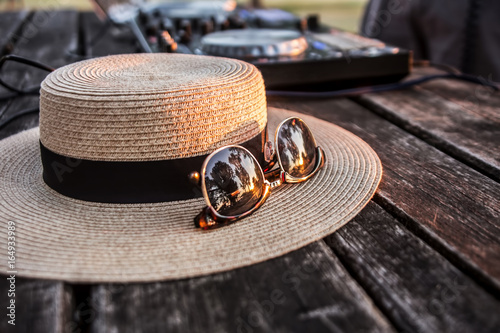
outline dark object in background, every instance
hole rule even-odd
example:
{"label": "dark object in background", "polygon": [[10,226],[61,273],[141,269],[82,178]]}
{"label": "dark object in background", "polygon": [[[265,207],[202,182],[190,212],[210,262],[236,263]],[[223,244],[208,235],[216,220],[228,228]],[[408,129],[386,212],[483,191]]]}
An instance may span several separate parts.
{"label": "dark object in background", "polygon": [[495,0],[370,0],[365,12],[361,28],[361,34],[371,38],[376,38],[388,43],[408,49],[413,50],[415,59],[424,59],[453,66],[467,73],[481,76],[489,80],[500,81],[500,22],[497,17],[500,12],[500,2]]}
{"label": "dark object in background", "polygon": [[114,24],[129,27],[145,53],[164,52],[219,56],[239,59],[250,62],[259,68],[266,83],[266,88],[276,90],[315,91],[324,91],[397,82],[409,73],[411,65],[411,52],[377,41],[322,25],[317,15],[304,19],[279,9],[259,9],[242,7],[229,0],[222,0],[156,3],[147,5],[138,0],[113,4],[113,0],[95,0]]}

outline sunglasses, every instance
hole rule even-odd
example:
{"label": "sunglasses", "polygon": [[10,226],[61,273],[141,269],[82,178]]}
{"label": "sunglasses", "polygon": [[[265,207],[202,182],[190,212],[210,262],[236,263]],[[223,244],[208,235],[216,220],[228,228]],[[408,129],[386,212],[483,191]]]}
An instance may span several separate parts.
{"label": "sunglasses", "polygon": [[324,152],[316,143],[311,131],[304,121],[296,117],[292,117],[281,122],[276,131],[274,145],[276,152],[272,151],[272,145],[269,141],[265,147],[268,164],[264,171],[255,157],[246,148],[236,145],[223,146],[212,153],[205,159],[200,175],[196,172],[191,174],[201,187],[207,206],[195,218],[195,226],[206,230],[220,227],[234,222],[250,215],[263,205],[270,193],[271,189],[285,183],[297,183],[305,181],[314,176],[324,164]]}

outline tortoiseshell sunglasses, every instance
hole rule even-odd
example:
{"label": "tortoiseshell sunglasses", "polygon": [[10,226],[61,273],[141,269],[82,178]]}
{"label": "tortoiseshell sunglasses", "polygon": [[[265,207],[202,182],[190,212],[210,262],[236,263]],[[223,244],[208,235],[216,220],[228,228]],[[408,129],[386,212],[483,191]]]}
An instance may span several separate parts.
{"label": "tortoiseshell sunglasses", "polygon": [[201,173],[193,173],[201,179],[201,187],[207,206],[195,218],[195,225],[203,229],[213,229],[236,221],[250,215],[262,206],[269,195],[271,189],[285,183],[297,183],[305,181],[312,177],[324,164],[324,152],[317,144],[309,128],[304,121],[296,117],[292,117],[281,122],[276,131],[274,145],[276,152],[271,152],[270,163],[267,169],[272,168],[278,161],[278,166],[270,171],[264,172],[257,160],[246,148],[236,145],[231,145],[219,148],[208,156],[203,163]]}

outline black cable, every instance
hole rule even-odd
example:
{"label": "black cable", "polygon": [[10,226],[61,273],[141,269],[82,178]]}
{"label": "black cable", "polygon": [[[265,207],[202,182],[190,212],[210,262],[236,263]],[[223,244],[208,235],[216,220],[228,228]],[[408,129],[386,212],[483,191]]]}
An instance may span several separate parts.
{"label": "black cable", "polygon": [[[50,72],[54,71],[55,69],[44,64],[39,62],[35,61],[22,57],[14,55],[7,55],[0,58],[0,72],[4,64],[8,61],[12,61],[22,63],[34,67]],[[3,81],[0,76],[0,85],[11,91],[21,95],[26,94],[33,94],[37,93],[40,88],[39,86],[31,87],[25,90],[18,89],[10,85]],[[1,98],[0,99],[3,99],[3,95]]]}
{"label": "black cable", "polygon": [[0,69],[7,60],[9,60],[21,63],[35,67],[50,72],[54,71],[55,69],[49,66],[39,62],[25,58],[20,56],[12,55],[6,55],[1,58],[0,59]]}
{"label": "black cable", "polygon": [[[12,92],[0,96],[0,102],[8,101],[14,98],[27,95],[38,95],[39,93],[40,86],[35,86],[24,89],[18,89],[6,83],[0,78],[0,85],[11,91]],[[42,63],[35,61],[22,57],[14,55],[7,55],[0,58],[0,72],[4,64],[8,61],[12,61],[20,63],[27,65],[50,72],[54,71],[55,69]],[[19,117],[29,114],[36,113],[39,111],[39,107],[34,108],[22,110],[13,115],[7,118],[0,121],[0,129]]]}
{"label": "black cable", "polygon": [[447,64],[441,63],[432,62],[429,60],[414,60],[413,65],[413,67],[433,67],[444,71],[449,73],[456,74],[462,74],[462,72],[458,69],[457,68]]}
{"label": "black cable", "polygon": [[420,84],[437,79],[456,79],[476,83],[490,87],[497,91],[500,90],[500,87],[496,84],[492,82],[486,82],[474,76],[465,74],[456,74],[451,73],[447,74],[441,74],[425,76],[420,78],[411,80],[401,83],[396,83],[348,89],[334,91],[318,92],[284,91],[275,91],[269,90],[265,92],[268,97],[274,96],[283,97],[317,98],[349,97],[367,93],[371,93],[388,91],[404,89],[415,85]]}

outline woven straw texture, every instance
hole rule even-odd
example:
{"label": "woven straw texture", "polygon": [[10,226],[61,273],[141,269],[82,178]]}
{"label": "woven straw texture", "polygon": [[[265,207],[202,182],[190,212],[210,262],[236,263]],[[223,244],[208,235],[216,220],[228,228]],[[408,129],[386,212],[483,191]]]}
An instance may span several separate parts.
{"label": "woven straw texture", "polygon": [[[326,155],[326,165],[318,174],[305,183],[282,186],[274,190],[265,205],[250,217],[226,227],[210,231],[195,229],[193,219],[204,206],[204,199],[148,204],[108,204],[82,201],[63,196],[50,188],[43,182],[38,139],[55,153],[78,158],[109,161],[143,161],[173,159],[207,154],[223,145],[244,142],[260,133],[268,123],[271,134],[282,120],[296,114],[285,110],[266,109],[265,90],[260,72],[252,65],[232,59],[183,55],[141,54],[105,57],[72,64],[50,74],[42,84],[40,104],[40,128],[27,131],[0,141],[0,220],[3,225],[0,245],[6,248],[8,220],[16,223],[16,269],[19,276],[83,282],[126,282],[184,278],[227,270],[263,261],[290,252],[331,233],[353,218],[371,198],[380,180],[382,171],[379,159],[367,144],[352,134],[332,124],[307,116],[303,116]],[[0,262],[0,270],[8,271],[5,260]]]}
{"label": "woven straw texture", "polygon": [[[193,219],[204,205],[204,199],[152,204],[103,204],[81,201],[62,196],[46,186],[41,177],[42,172],[38,144],[38,129],[33,129],[0,141],[0,154],[3,158],[0,168],[0,220],[2,224],[1,247],[6,249],[8,220],[16,223],[17,269],[19,276],[83,282],[126,282],[184,278],[228,270],[260,262],[292,251],[332,233],[350,220],[366,205],[376,190],[382,174],[381,164],[375,152],[364,142],[353,134],[325,121],[284,110],[270,109],[268,115],[271,134],[280,121],[290,116],[299,116],[308,124],[326,155],[326,166],[309,181],[298,184],[288,184],[274,189],[263,207],[250,217],[223,228],[205,232],[194,228]],[[4,259],[0,264],[0,270],[7,271],[6,263]]]}
{"label": "woven straw texture", "polygon": [[263,130],[267,122],[265,87],[260,73],[253,65],[232,59],[171,54],[133,54],[104,57],[71,64],[51,73],[42,84],[40,103],[40,139],[47,148],[62,155],[92,160],[117,161],[140,161],[174,159],[208,154],[215,149],[223,145],[246,142]]}

